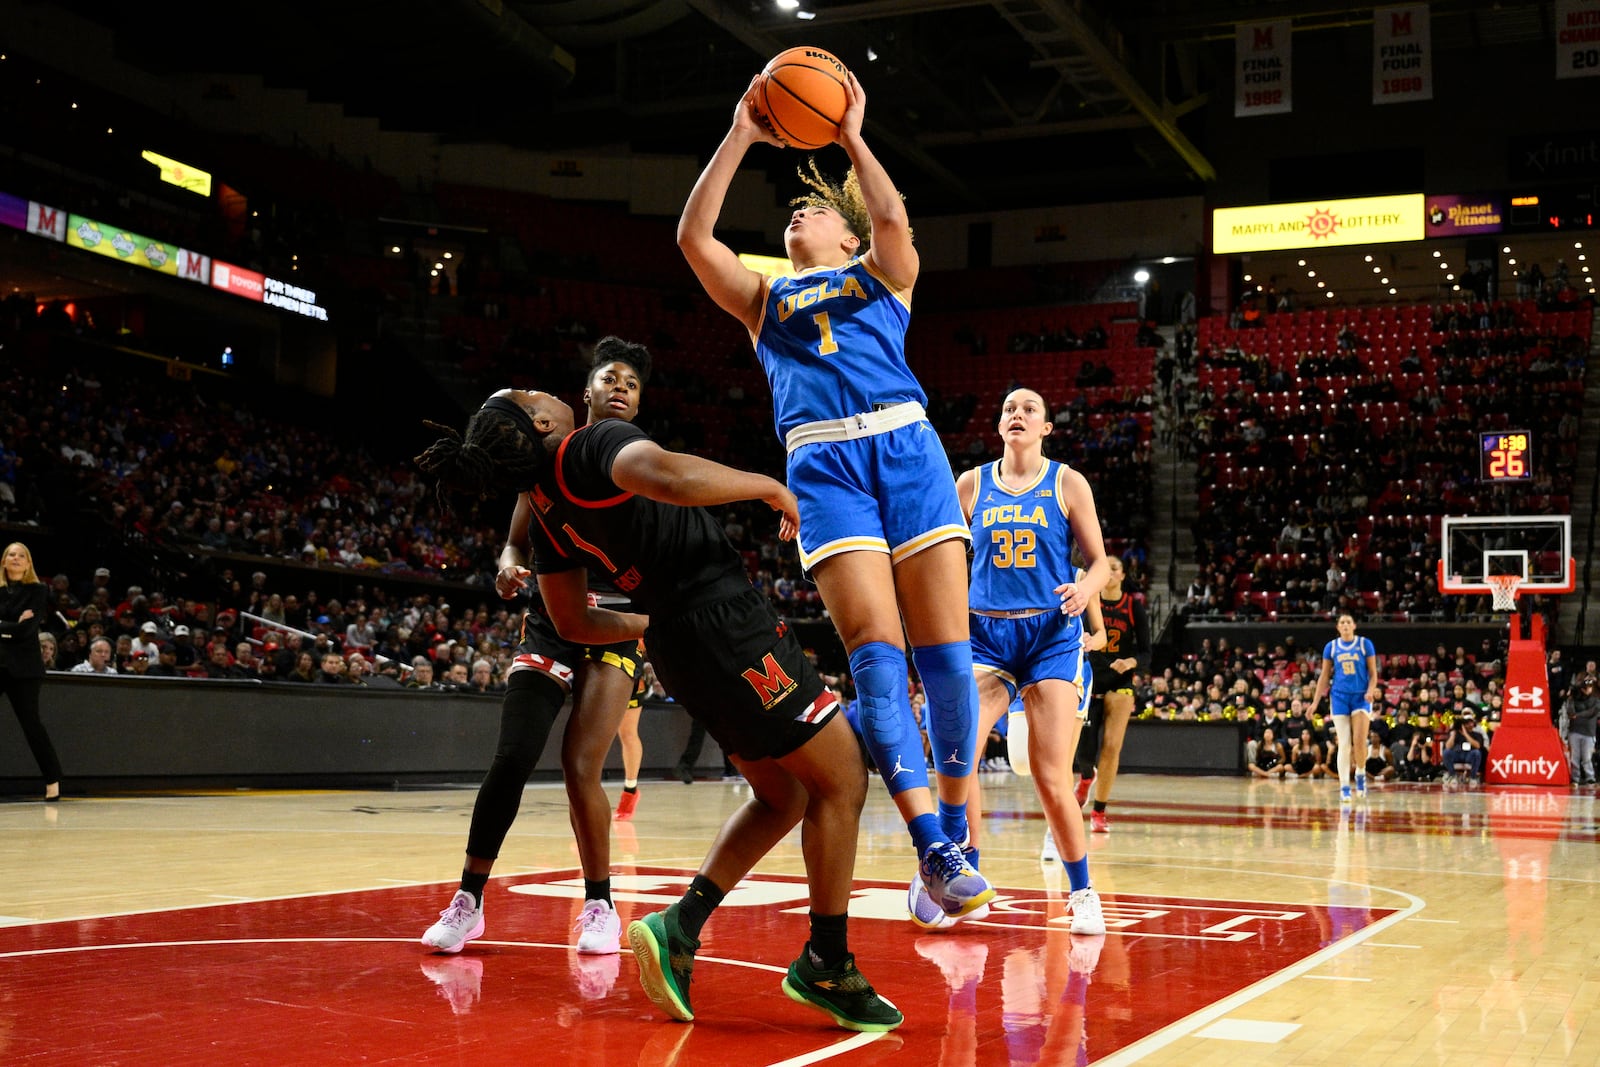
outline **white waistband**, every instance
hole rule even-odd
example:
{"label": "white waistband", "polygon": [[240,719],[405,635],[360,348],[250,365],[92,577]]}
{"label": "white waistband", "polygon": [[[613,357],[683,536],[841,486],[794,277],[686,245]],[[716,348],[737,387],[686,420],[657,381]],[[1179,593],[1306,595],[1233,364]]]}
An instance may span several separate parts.
{"label": "white waistband", "polygon": [[972,613],[989,617],[1010,619],[1031,617],[1043,614],[1056,609],[1044,608],[1035,608],[1031,609],[997,610],[972,609]]}
{"label": "white waistband", "polygon": [[802,424],[790,430],[785,439],[786,449],[790,453],[807,444],[842,441],[882,434],[925,419],[926,414],[921,404],[913,400],[882,409],[851,415],[841,419],[825,420]]}

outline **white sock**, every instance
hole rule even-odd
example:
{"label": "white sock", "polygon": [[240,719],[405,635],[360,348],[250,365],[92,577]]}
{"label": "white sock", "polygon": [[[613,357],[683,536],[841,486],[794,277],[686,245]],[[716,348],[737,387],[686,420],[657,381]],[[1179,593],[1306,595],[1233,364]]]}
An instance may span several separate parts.
{"label": "white sock", "polygon": [[1351,782],[1352,754],[1350,749],[1352,733],[1349,716],[1334,716],[1334,724],[1338,742],[1337,763],[1341,786],[1349,786]]}

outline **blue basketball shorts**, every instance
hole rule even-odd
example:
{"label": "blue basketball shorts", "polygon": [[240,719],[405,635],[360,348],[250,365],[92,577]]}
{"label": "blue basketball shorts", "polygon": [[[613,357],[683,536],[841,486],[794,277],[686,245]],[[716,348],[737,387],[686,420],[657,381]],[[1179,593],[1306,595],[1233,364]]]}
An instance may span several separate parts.
{"label": "blue basketball shorts", "polygon": [[1364,691],[1359,693],[1343,693],[1336,691],[1331,691],[1329,695],[1331,713],[1336,716],[1349,716],[1352,712],[1360,711],[1371,715],[1371,707]]}
{"label": "blue basketball shorts", "polygon": [[797,497],[801,519],[798,541],[801,564],[809,572],[819,562],[838,553],[861,550],[883,552],[896,563],[934,544],[956,538],[971,538],[956,492],[954,476],[939,436],[925,420],[882,433],[843,441],[831,441],[804,445],[788,455],[787,484]]}
{"label": "blue basketball shorts", "polygon": [[1086,654],[1081,645],[1082,630],[1080,619],[1063,615],[1059,610],[1049,609],[1039,614],[1021,618],[1000,618],[974,613],[970,616],[972,657],[975,671],[996,677],[1005,685],[1009,699],[1040,681],[1054,679],[1072,682],[1080,688],[1079,717],[1083,717],[1088,711],[1091,677]]}

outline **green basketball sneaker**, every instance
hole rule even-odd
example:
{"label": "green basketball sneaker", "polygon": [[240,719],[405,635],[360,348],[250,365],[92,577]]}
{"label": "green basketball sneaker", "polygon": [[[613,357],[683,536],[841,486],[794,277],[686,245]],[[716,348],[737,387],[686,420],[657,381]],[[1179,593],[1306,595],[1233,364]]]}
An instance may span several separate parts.
{"label": "green basketball sneaker", "polygon": [[905,1017],[891,1002],[877,994],[871,985],[857,969],[853,955],[847,955],[839,967],[824,970],[813,964],[809,941],[798,958],[791,964],[782,983],[783,990],[793,1000],[813,1006],[829,1014],[839,1026],[850,1030],[864,1032],[885,1032],[900,1027]]}
{"label": "green basketball sneaker", "polygon": [[639,965],[641,985],[651,1000],[674,1019],[687,1022],[694,1018],[689,995],[695,952],[700,945],[682,934],[677,922],[677,906],[673,905],[664,911],[650,914],[629,924],[627,935]]}

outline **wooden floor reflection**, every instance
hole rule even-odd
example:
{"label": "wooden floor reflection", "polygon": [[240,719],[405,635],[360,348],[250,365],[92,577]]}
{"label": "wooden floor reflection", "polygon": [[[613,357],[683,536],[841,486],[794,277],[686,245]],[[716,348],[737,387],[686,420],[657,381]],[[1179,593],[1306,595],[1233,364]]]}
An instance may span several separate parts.
{"label": "wooden floor reflection", "polygon": [[[1600,833],[1594,792],[1389,786],[1344,812],[1327,784],[1127,775],[1118,782],[1110,834],[1091,837],[1091,870],[1112,930],[1104,940],[1066,937],[1059,868],[1039,864],[1043,822],[1027,779],[987,773],[983,868],[1003,892],[991,918],[945,935],[923,934],[903,919],[910,842],[880,784],[874,782],[864,819],[850,940],[865,973],[907,1013],[907,1025],[887,1037],[848,1034],[783,996],[777,982],[805,936],[803,868],[796,836],[783,843],[713,917],[695,974],[695,1024],[667,1023],[640,993],[632,957],[578,957],[570,948],[582,886],[560,786],[530,786],[486,899],[487,936],[457,957],[427,956],[415,942],[453,891],[474,795],[473,785],[407,791],[116,795],[0,805],[0,1063],[105,1064],[509,1061],[537,1057],[542,1064],[1021,1063],[1275,1064],[1600,1063],[1594,935]],[[614,825],[614,896],[626,917],[675,900],[723,820],[748,794],[743,783],[645,782],[636,819]]]}

